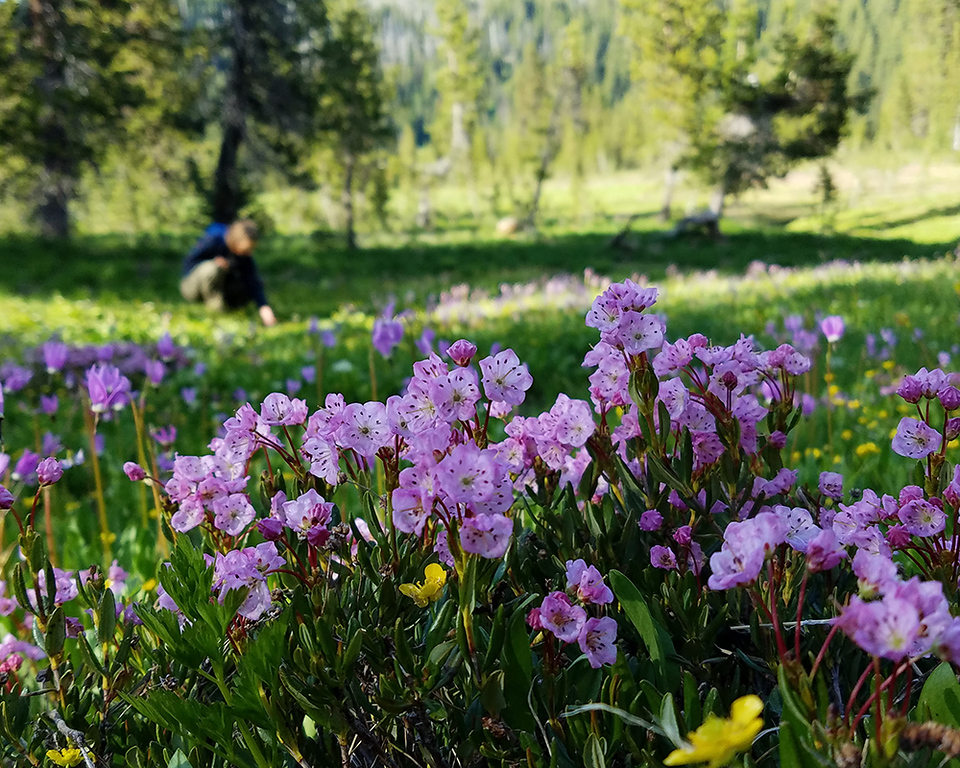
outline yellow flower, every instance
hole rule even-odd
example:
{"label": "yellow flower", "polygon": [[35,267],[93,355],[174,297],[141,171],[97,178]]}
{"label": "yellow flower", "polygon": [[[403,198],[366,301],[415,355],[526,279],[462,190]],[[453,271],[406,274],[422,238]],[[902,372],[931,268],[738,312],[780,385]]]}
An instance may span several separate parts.
{"label": "yellow flower", "polygon": [[861,458],[871,454],[875,454],[880,452],[880,450],[874,442],[868,442],[860,445],[855,449],[855,454]]}
{"label": "yellow flower", "polygon": [[841,434],[841,438],[844,440],[849,440],[852,438],[853,434],[851,430],[849,429],[844,429]]}
{"label": "yellow flower", "polygon": [[706,721],[695,731],[688,734],[689,746],[672,751],[663,762],[666,766],[683,765],[698,762],[709,762],[709,768],[719,768],[727,764],[738,753],[749,749],[753,741],[762,728],[763,722],[761,715],[764,703],[755,694],[738,698],[731,707],[731,717],[727,719],[719,718],[712,714],[708,715]]}
{"label": "yellow flower", "polygon": [[53,763],[59,766],[64,766],[70,768],[79,764],[82,760],[82,754],[80,750],[76,748],[65,748],[61,750],[47,750],[46,755]]}
{"label": "yellow flower", "polygon": [[423,584],[407,583],[400,586],[401,593],[413,599],[419,607],[425,607],[431,602],[439,599],[446,581],[446,572],[440,564],[432,563],[425,567],[425,580]]}
{"label": "yellow flower", "polygon": [[846,406],[851,410],[857,410],[860,406],[860,400],[855,398],[848,401]]}
{"label": "yellow flower", "polygon": [[884,419],[888,418],[889,415],[887,411],[882,409],[883,410],[878,411],[877,415],[880,419]]}
{"label": "yellow flower", "polygon": [[142,586],[142,590],[146,592],[150,592],[156,589],[157,583],[156,579],[151,578],[144,582]]}
{"label": "yellow flower", "polygon": [[892,370],[895,366],[895,362],[891,360],[887,360],[883,362],[882,366],[886,371]]}

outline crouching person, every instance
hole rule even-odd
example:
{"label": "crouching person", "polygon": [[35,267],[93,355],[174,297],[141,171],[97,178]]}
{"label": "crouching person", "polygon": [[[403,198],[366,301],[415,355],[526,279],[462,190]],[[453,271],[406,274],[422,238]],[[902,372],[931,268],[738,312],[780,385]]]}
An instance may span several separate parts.
{"label": "crouching person", "polygon": [[264,286],[252,256],[260,234],[252,220],[241,220],[228,225],[212,225],[185,258],[180,288],[182,296],[189,302],[202,302],[210,311],[220,312],[241,307],[252,301],[256,304],[261,319],[265,326],[275,326],[276,318],[267,301]]}

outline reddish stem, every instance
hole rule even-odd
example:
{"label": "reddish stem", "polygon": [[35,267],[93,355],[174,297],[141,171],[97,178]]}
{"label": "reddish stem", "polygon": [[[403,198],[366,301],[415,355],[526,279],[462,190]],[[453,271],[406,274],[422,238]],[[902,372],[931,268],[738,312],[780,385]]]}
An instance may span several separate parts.
{"label": "reddish stem", "polygon": [[767,564],[769,587],[771,621],[772,621],[779,655],[782,661],[787,662],[787,650],[781,630],[776,604],[776,592],[774,588],[774,583],[772,562],[768,559]]}
{"label": "reddish stem", "polygon": [[[871,671],[871,667],[869,665],[860,677],[850,695],[844,713],[849,723],[849,716],[859,692]],[[851,733],[855,730],[856,724],[855,722],[854,725],[851,729]],[[864,706],[868,708],[870,702],[869,699],[867,705]]]}
{"label": "reddish stem", "polygon": [[[874,703],[875,698],[878,697],[883,690],[890,686],[893,681],[893,674],[878,686],[876,691],[870,696],[858,712],[850,729],[851,735],[855,732],[860,721],[869,709]],[[903,671],[904,668],[909,668],[911,663],[909,659],[899,667],[897,671]],[[869,673],[872,667],[868,667],[865,673]]]}
{"label": "reddish stem", "polygon": [[801,657],[801,629],[802,611],[805,600],[805,595],[809,572],[805,570],[801,585],[798,601],[795,632],[795,655],[798,663]]}

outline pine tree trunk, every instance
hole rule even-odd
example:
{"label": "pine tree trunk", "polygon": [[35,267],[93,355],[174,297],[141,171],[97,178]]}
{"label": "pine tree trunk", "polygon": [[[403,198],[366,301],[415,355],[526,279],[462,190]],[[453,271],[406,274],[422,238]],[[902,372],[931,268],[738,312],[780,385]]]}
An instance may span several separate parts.
{"label": "pine tree trunk", "polygon": [[718,222],[722,217],[724,212],[725,200],[727,193],[725,186],[722,184],[717,186],[711,196],[709,208],[716,215]]}
{"label": "pine tree trunk", "polygon": [[671,220],[672,210],[672,200],[679,178],[679,171],[675,166],[671,165],[665,176],[665,185],[663,202],[660,213],[660,220],[665,222]]}
{"label": "pine tree trunk", "polygon": [[[69,202],[73,194],[78,169],[71,153],[72,149],[66,115],[60,109],[47,109],[38,128],[39,139],[44,149],[41,162],[42,169],[36,184],[34,215],[43,237],[68,238],[70,233]],[[40,0],[30,0],[30,11],[33,28],[33,43],[45,58],[41,89],[52,96],[65,87],[65,64],[63,52],[58,49],[62,36],[56,27],[64,21],[54,4]]]}
{"label": "pine tree trunk", "polygon": [[228,107],[224,127],[220,153],[215,174],[212,207],[213,219],[217,222],[228,223],[236,219],[241,203],[241,194],[239,172],[237,160],[244,133],[243,126],[230,117],[232,110]]}
{"label": "pine tree trunk", "polygon": [[43,178],[39,183],[36,193],[37,199],[34,214],[42,236],[46,238],[69,238],[70,231],[69,201],[72,195],[73,180],[61,172],[56,157],[48,155],[44,160]]}
{"label": "pine tree trunk", "polygon": [[247,40],[249,26],[246,22],[246,0],[237,0],[233,3],[231,44],[233,57],[223,115],[223,133],[212,195],[212,213],[215,221],[226,223],[234,220],[243,204],[242,189],[238,159],[240,148],[246,136],[246,125],[248,106],[248,51]]}
{"label": "pine tree trunk", "polygon": [[345,226],[346,246],[347,250],[355,250],[357,246],[355,231],[355,222],[354,199],[353,185],[356,159],[352,154],[348,154],[345,164],[345,169],[344,187],[342,196],[342,200],[345,216]]}

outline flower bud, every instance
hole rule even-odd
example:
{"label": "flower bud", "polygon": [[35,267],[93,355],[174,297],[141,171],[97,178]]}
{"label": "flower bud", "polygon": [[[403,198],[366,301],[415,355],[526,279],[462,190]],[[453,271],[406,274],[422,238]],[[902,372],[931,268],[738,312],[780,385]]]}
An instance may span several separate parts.
{"label": "flower bud", "polygon": [[659,529],[663,522],[663,516],[656,510],[649,510],[641,514],[639,525],[642,531],[655,531]]}
{"label": "flower bud", "polygon": [[271,517],[258,521],[257,526],[258,530],[265,540],[270,541],[277,541],[282,537],[283,525],[282,521],[275,517]]}
{"label": "flower bud", "polygon": [[53,457],[47,457],[38,464],[37,471],[37,477],[41,486],[51,485],[60,480],[63,474],[63,469],[59,461]]}
{"label": "flower bud", "polygon": [[922,396],[923,390],[921,382],[913,376],[907,375],[903,379],[896,393],[903,398],[906,402],[913,404],[917,403]]}
{"label": "flower bud", "polygon": [[477,346],[465,339],[459,339],[452,344],[447,350],[447,354],[457,366],[462,367],[469,365],[477,351]]}
{"label": "flower bud", "polygon": [[945,436],[948,442],[953,440],[960,436],[960,417],[946,419]]}
{"label": "flower bud", "polygon": [[123,470],[129,480],[135,482],[143,480],[146,478],[146,471],[136,463],[128,461],[123,466]]}
{"label": "flower bud", "polygon": [[945,385],[938,390],[937,397],[944,409],[949,412],[960,408],[960,390],[951,385]]}
{"label": "flower bud", "polygon": [[781,449],[785,447],[787,440],[786,434],[779,430],[777,430],[768,435],[767,444],[776,449]]}
{"label": "flower bud", "polygon": [[7,510],[11,508],[15,502],[15,498],[11,492],[0,484],[0,510]]}

